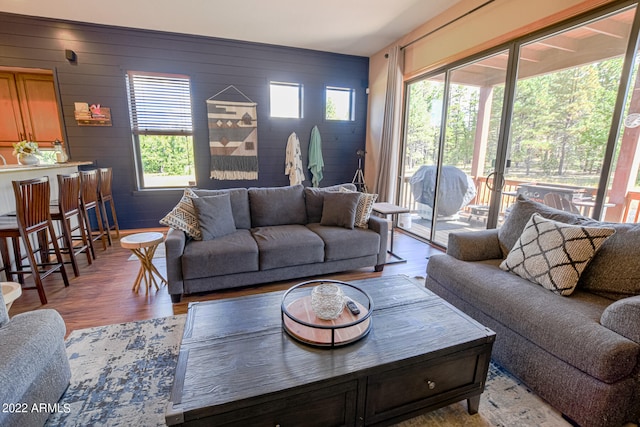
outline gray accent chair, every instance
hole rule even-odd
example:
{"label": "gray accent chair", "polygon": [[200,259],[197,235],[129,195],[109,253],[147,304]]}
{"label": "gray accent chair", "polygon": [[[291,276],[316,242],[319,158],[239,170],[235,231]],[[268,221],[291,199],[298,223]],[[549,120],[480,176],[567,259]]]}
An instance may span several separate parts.
{"label": "gray accent chair", "polygon": [[65,410],[56,405],[69,384],[71,376],[70,368],[66,353],[64,339],[66,328],[63,320],[57,311],[50,309],[43,309],[19,314],[9,319],[4,300],[0,293],[0,405],[0,426],[7,427],[43,426],[52,410]]}
{"label": "gray accent chair", "polygon": [[555,294],[512,273],[501,270],[499,266],[508,251],[518,239],[526,223],[534,212],[561,222],[594,226],[598,222],[519,197],[501,229],[449,234],[447,253],[433,256],[428,261],[426,287],[497,333],[492,356],[495,361],[520,379],[537,394],[569,418],[584,427],[620,426],[627,422],[638,422],[640,415],[640,265],[640,224],[606,224],[615,229],[616,233],[606,241],[582,275],[574,293],[567,297]]}
{"label": "gray accent chair", "polygon": [[295,186],[218,190],[194,190],[198,197],[229,195],[232,214],[235,222],[235,231],[209,240],[196,241],[188,237],[184,231],[170,229],[165,242],[166,252],[168,290],[173,302],[179,302],[183,294],[190,294],[326,274],[373,266],[376,271],[381,271],[386,261],[389,226],[387,219],[371,216],[367,228],[356,227],[352,229],[331,225],[323,225],[324,195],[328,192],[340,192],[341,187],[355,192],[356,187],[352,183],[322,188],[305,188],[300,185]]}

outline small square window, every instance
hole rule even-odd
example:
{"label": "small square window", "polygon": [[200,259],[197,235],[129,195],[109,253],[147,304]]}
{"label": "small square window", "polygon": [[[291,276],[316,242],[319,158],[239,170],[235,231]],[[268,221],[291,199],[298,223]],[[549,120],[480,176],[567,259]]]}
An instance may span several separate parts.
{"label": "small square window", "polygon": [[302,118],[302,85],[294,83],[288,83],[270,82],[270,117],[291,118]]}
{"label": "small square window", "polygon": [[355,99],[355,90],[350,88],[331,87],[327,86],[325,91],[326,97],[326,120],[347,121],[354,121],[355,119],[354,107]]}

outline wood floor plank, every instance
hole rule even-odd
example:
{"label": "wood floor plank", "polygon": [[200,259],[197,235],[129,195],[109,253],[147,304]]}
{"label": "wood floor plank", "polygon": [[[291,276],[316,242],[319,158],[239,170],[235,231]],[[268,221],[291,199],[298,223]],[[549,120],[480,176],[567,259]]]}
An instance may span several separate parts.
{"label": "wood floor plank", "polygon": [[[80,267],[80,277],[74,277],[70,274],[70,286],[65,288],[59,274],[51,275],[43,281],[49,304],[42,306],[36,291],[24,290],[22,296],[15,301],[10,311],[10,316],[24,312],[44,308],[57,310],[62,316],[66,324],[68,334],[74,330],[186,313],[189,302],[220,299],[286,289],[301,281],[300,279],[277,282],[267,284],[195,295],[185,296],[179,304],[172,304],[166,286],[157,291],[153,290],[147,295],[143,292],[136,294],[131,289],[139,269],[139,260],[128,260],[132,254],[130,250],[121,248],[118,240],[114,240],[112,246],[105,251],[97,249],[97,259],[90,266],[83,257],[78,258]],[[371,267],[322,277],[344,281],[348,281],[402,274],[412,277],[425,276],[427,257],[441,251],[400,231],[395,231],[394,252],[407,260],[407,262],[387,265],[383,272],[375,273]],[[166,274],[166,262],[161,258],[155,258],[154,263],[162,274]],[[166,231],[166,229],[121,230],[122,236],[135,232],[148,231]]]}

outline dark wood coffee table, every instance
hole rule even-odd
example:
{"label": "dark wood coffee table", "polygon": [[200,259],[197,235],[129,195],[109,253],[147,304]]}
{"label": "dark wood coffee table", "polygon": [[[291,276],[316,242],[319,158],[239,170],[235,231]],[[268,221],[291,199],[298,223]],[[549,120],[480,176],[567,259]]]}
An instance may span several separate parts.
{"label": "dark wood coffee table", "polygon": [[230,299],[190,304],[166,418],[167,425],[310,426],[343,426],[388,425],[466,399],[469,414],[476,413],[484,386],[495,334],[429,291],[401,275],[353,282],[371,296],[375,304],[371,332],[359,341],[340,348],[316,348],[299,343],[282,330],[280,311],[281,291]]}

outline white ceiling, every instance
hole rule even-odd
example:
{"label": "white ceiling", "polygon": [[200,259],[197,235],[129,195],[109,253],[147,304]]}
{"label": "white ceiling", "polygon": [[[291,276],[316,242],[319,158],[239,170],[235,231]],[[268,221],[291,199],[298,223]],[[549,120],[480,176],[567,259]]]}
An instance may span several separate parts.
{"label": "white ceiling", "polygon": [[216,37],[280,45],[362,56],[370,56],[461,0],[226,0],[115,0],[97,1],[59,0],[40,1],[30,0],[0,0],[0,11],[35,16],[110,25]]}

